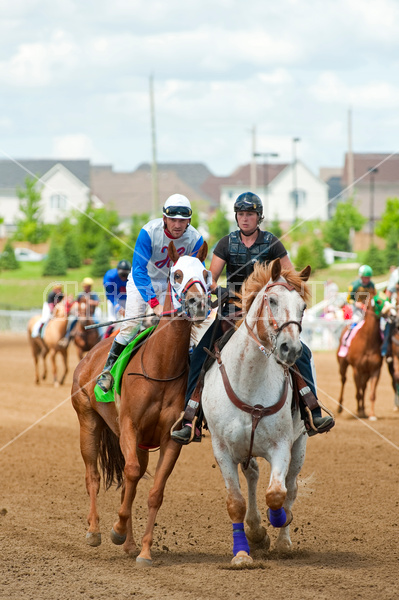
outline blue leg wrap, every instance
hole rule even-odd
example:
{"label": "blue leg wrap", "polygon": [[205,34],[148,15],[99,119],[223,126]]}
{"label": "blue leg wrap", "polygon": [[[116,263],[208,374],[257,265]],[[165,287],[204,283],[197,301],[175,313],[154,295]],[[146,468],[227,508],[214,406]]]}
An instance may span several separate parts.
{"label": "blue leg wrap", "polygon": [[247,540],[244,530],[244,523],[233,523],[233,553],[235,557],[239,551],[246,551],[249,555],[250,551],[249,546]]}
{"label": "blue leg wrap", "polygon": [[274,509],[269,509],[269,520],[272,526],[277,528],[282,527],[283,527],[286,521],[286,514],[284,508],[279,508],[281,509],[273,510]]}

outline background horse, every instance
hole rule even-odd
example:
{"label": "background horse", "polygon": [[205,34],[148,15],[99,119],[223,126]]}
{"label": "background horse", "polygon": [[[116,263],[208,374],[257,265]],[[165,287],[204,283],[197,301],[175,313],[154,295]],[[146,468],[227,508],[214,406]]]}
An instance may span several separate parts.
{"label": "background horse", "polygon": [[[31,347],[35,365],[35,383],[40,384],[39,359],[42,358],[43,364],[42,380],[46,379],[47,375],[47,369],[46,358],[49,353],[51,359],[54,385],[57,387],[63,384],[68,371],[67,356],[67,348],[60,347],[59,342],[64,336],[66,332],[68,319],[65,301],[62,301],[54,306],[52,317],[45,326],[43,339],[39,333],[38,337],[32,338],[32,330],[35,323],[41,319],[41,315],[34,316],[29,320],[28,327],[28,336]],[[57,373],[56,356],[59,352],[63,361],[64,371],[59,381]]]}
{"label": "background horse", "polygon": [[[204,321],[208,312],[208,287],[210,283],[210,273],[201,265],[207,254],[206,242],[200,249],[197,258],[185,256],[179,257],[172,241],[168,249],[169,258],[174,264],[164,305],[164,314],[154,332],[133,356],[123,375],[121,395],[117,402],[106,403],[96,402],[94,394],[95,379],[101,372],[113,339],[105,339],[95,346],[82,360],[75,371],[72,389],[72,402],[79,418],[81,451],[86,467],[86,488],[90,498],[89,527],[86,538],[89,545],[96,546],[102,543],[96,501],[100,483],[99,458],[107,488],[115,481],[122,486],[122,501],[117,520],[112,529],[111,537],[114,544],[123,544],[126,553],[135,553],[137,549],[132,530],[132,506],[138,483],[146,471],[149,449],[159,447],[160,451],[153,484],[148,501],[148,519],[142,542],[142,549],[135,561],[144,566],[151,566],[151,549],[156,516],[163,500],[164,488],[181,450],[181,445],[170,439],[170,430],[183,410],[188,371],[188,355],[191,329],[193,321]],[[172,294],[181,309],[178,313],[172,302]]]}
{"label": "background horse", "polygon": [[100,340],[99,330],[97,329],[86,330],[85,327],[95,323],[93,317],[88,312],[88,306],[85,301],[77,302],[77,316],[78,320],[74,329],[74,342],[76,346],[79,360],[83,358],[84,354],[91,350]]}
{"label": "background horse", "polygon": [[[251,562],[247,539],[268,549],[270,542],[257,507],[256,491],[259,473],[256,457],[263,457],[270,463],[271,473],[266,495],[269,519],[274,526],[281,527],[277,542],[277,549],[288,550],[291,546],[289,523],[292,517],[291,509],[297,494],[296,480],[304,462],[307,438],[299,408],[292,405],[292,388],[289,384],[288,366],[292,366],[303,351],[299,337],[306,298],[310,295],[306,283],[310,273],[310,266],[300,272],[281,270],[280,260],[276,259],[269,267],[256,263],[254,270],[242,287],[242,306],[245,319],[221,352],[220,359],[223,363],[232,390],[223,378],[221,364],[213,364],[205,377],[202,401],[206,419],[211,435],[214,454],[223,475],[227,491],[227,509],[233,524],[233,564]],[[240,488],[238,470],[239,463],[246,478],[248,490],[248,509]],[[247,405],[241,409],[234,400],[234,395]],[[244,517],[248,528],[244,533]]]}
{"label": "background horse", "polygon": [[382,362],[381,351],[382,340],[380,326],[380,317],[377,316],[371,305],[371,297],[367,304],[365,315],[364,323],[358,331],[352,341],[350,345],[346,356],[341,358],[338,354],[344,337],[348,332],[348,326],[343,331],[340,338],[340,342],[337,354],[341,379],[341,390],[339,400],[338,414],[343,411],[343,396],[346,379],[346,372],[350,364],[353,369],[353,373],[356,389],[357,411],[357,416],[361,418],[366,418],[365,405],[365,394],[367,383],[370,382],[370,411],[369,420],[376,420],[375,411],[376,390],[380,375]]}

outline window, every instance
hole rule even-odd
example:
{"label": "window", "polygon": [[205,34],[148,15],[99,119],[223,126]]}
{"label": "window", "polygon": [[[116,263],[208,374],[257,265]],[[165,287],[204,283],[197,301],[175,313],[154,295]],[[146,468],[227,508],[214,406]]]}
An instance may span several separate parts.
{"label": "window", "polygon": [[292,204],[296,203],[296,206],[302,206],[306,204],[306,191],[302,189],[298,189],[290,192],[290,197]]}
{"label": "window", "polygon": [[66,209],[67,201],[67,197],[63,194],[52,194],[50,198],[50,207],[53,209],[59,209],[64,210]]}

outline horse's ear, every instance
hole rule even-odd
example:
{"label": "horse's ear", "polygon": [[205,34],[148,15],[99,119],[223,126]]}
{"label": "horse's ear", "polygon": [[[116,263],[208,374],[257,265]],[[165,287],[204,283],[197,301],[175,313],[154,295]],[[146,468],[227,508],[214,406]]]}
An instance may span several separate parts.
{"label": "horse's ear", "polygon": [[173,242],[172,240],[169,244],[168,249],[168,255],[172,263],[175,264],[179,258],[179,255]]}
{"label": "horse's ear", "polygon": [[208,246],[206,241],[204,241],[202,245],[198,251],[196,256],[201,262],[205,262],[204,261],[207,256],[208,252]]}
{"label": "horse's ear", "polygon": [[309,265],[300,271],[299,276],[304,282],[308,281],[309,278],[311,273],[311,266]]}
{"label": "horse's ear", "polygon": [[279,279],[281,272],[281,263],[280,258],[276,258],[271,264],[271,277],[272,281],[275,281]]}

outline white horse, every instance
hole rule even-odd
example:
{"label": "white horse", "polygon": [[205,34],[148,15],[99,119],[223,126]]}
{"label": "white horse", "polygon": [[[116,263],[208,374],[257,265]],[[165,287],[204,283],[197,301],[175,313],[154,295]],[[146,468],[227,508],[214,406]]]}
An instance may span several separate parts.
{"label": "white horse", "polygon": [[[292,519],[291,509],[297,494],[297,478],[304,462],[307,437],[298,407],[292,406],[293,393],[288,370],[301,354],[302,349],[300,340],[301,322],[309,292],[307,284],[311,269],[307,267],[300,272],[281,270],[280,260],[276,259],[270,266],[256,264],[253,273],[244,284],[241,292],[244,320],[219,355],[218,360],[206,374],[202,396],[203,409],[211,436],[214,454],[223,475],[227,491],[227,509],[233,524],[233,564],[251,562],[248,541],[268,547],[270,543],[256,504],[256,491],[259,473],[256,457],[263,457],[270,463],[271,471],[269,484],[266,494],[267,514],[271,524],[281,529],[276,543],[277,550],[291,549],[289,524]],[[238,467],[240,463],[246,479],[248,490],[248,508],[240,489]],[[244,532],[244,517],[247,527]]]}

